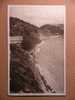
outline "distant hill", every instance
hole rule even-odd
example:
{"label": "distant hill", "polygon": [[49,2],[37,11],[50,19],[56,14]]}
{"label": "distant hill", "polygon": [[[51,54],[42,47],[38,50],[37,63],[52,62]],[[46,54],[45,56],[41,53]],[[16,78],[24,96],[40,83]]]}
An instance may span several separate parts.
{"label": "distant hill", "polygon": [[61,29],[65,30],[64,29],[64,24],[58,24],[57,26]]}
{"label": "distant hill", "polygon": [[56,35],[57,33],[61,35],[65,34],[64,33],[64,25],[63,24],[53,25],[48,24],[44,25],[40,27],[40,31],[42,31],[44,35]]}

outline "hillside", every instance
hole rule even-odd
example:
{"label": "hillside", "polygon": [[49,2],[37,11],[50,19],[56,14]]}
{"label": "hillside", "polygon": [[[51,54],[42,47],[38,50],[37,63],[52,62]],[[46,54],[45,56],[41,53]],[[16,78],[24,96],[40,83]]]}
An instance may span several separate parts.
{"label": "hillside", "polygon": [[31,32],[29,33],[33,32],[37,32],[38,31],[38,27],[35,26],[20,19],[15,17],[10,17],[10,30],[11,28],[10,32],[10,36],[13,36],[25,34],[25,32]]}
{"label": "hillside", "polygon": [[31,24],[19,19],[20,18],[10,17],[10,36],[23,36],[22,47],[22,48],[26,50],[30,50],[33,49],[36,44],[40,42],[39,37],[38,30],[39,28]]}

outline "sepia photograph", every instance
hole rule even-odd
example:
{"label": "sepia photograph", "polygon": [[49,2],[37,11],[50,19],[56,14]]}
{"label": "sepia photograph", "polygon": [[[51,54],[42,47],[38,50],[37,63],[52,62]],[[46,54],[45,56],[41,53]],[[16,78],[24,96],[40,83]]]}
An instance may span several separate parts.
{"label": "sepia photograph", "polygon": [[62,96],[66,95],[66,55],[65,51],[66,47],[65,43],[66,35],[66,29],[65,10],[65,5],[8,5],[8,95],[17,96],[38,96],[42,95],[43,96],[47,95],[49,96],[53,95],[54,96],[59,95],[57,96],[62,95]]}

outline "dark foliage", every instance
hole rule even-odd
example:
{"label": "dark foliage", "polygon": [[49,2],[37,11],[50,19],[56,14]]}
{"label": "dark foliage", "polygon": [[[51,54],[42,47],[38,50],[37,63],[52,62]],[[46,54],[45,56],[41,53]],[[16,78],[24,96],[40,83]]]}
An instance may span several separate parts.
{"label": "dark foliage", "polygon": [[11,45],[11,47],[10,48],[12,53],[11,54],[10,70],[10,80],[11,78],[10,83],[10,91],[13,93],[18,93],[20,91],[27,93],[38,93],[36,92],[40,93],[41,92],[42,93],[43,92],[39,85],[38,81],[35,79],[33,71],[33,68],[35,68],[35,64],[31,62],[33,61],[31,59],[30,61],[30,56],[28,52],[24,50],[19,46],[15,45]]}
{"label": "dark foliage", "polygon": [[10,36],[22,35],[28,33],[26,32],[30,33],[34,33],[32,32],[37,33],[38,29],[39,28],[35,26],[20,19],[15,17],[10,17]]}

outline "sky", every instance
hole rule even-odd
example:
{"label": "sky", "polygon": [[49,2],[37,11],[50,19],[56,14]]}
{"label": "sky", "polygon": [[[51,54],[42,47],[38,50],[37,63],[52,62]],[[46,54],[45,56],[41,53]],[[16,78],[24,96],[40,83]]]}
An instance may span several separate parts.
{"label": "sky", "polygon": [[16,17],[21,19],[32,24],[36,25],[37,26],[41,26],[45,24],[64,24],[65,12],[65,6],[63,5],[59,6],[58,4],[58,6],[54,5],[41,5],[43,6],[39,5],[13,5],[9,6],[8,12],[8,16]]}

